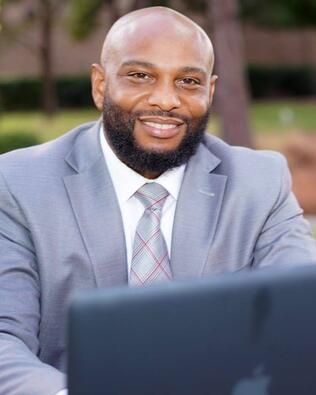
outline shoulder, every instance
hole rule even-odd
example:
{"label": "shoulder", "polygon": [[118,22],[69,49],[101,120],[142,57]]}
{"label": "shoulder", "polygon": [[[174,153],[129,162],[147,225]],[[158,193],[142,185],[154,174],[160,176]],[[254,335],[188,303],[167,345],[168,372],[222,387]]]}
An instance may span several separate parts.
{"label": "shoulder", "polygon": [[265,150],[255,150],[244,147],[230,146],[219,138],[212,136],[205,136],[204,145],[213,155],[219,159],[219,163],[213,172],[220,175],[226,176],[227,180],[226,186],[226,190],[241,197],[246,197],[250,200],[258,201],[262,199],[267,199],[276,202],[281,195],[290,193],[292,185],[291,177],[285,157],[281,154],[277,152]]}
{"label": "shoulder", "polygon": [[265,174],[273,171],[282,172],[287,168],[287,162],[284,156],[280,152],[265,150],[258,150],[237,146],[232,146],[226,143],[222,140],[214,136],[206,135],[203,141],[204,145],[211,153],[217,157],[220,161],[217,171],[225,173],[228,175],[232,175],[259,174]]}

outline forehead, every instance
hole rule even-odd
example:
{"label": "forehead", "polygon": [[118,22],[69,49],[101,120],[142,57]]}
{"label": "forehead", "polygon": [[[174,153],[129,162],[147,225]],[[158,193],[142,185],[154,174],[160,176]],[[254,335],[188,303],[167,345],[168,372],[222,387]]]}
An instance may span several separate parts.
{"label": "forehead", "polygon": [[211,71],[211,55],[210,50],[206,44],[206,39],[198,30],[176,23],[168,21],[160,21],[160,23],[153,23],[157,21],[152,21],[152,23],[140,24],[127,24],[112,37],[110,59],[118,67],[123,63],[133,60],[151,63],[157,67],[174,69],[186,67],[197,67],[205,69],[206,72]]}

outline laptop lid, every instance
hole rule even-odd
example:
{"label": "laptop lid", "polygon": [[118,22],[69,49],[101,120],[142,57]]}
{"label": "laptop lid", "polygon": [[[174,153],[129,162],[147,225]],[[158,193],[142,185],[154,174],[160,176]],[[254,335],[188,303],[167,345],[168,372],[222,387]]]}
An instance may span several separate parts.
{"label": "laptop lid", "polygon": [[198,395],[208,394],[223,395],[305,395],[316,394],[316,268],[311,266],[291,269],[263,269],[258,271],[219,275],[188,282],[171,283],[159,286],[133,288],[127,287],[88,292],[77,296],[71,306],[69,318],[69,395]]}

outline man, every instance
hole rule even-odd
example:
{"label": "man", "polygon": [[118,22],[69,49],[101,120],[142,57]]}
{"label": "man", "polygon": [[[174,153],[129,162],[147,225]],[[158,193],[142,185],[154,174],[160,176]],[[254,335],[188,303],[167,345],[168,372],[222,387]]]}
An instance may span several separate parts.
{"label": "man", "polygon": [[195,277],[206,274],[283,264],[303,264],[315,261],[315,245],[308,226],[290,189],[290,179],[284,159],[278,154],[228,146],[220,140],[204,133],[217,79],[212,73],[214,58],[211,42],[203,30],[186,17],[167,8],[155,7],[134,12],[123,17],[112,27],[105,40],[100,63],[92,66],[93,98],[98,109],[103,112],[103,121],[80,126],[56,140],[39,146],[3,155],[0,159],[0,394],[31,395],[55,394],[65,389],[65,320],[67,303],[71,295],[79,290],[125,284],[136,285]]}

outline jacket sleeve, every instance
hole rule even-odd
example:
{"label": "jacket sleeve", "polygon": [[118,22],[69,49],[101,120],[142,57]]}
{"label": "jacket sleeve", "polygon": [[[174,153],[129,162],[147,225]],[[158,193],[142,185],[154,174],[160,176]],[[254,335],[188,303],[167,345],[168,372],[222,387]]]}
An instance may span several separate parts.
{"label": "jacket sleeve", "polygon": [[12,196],[1,173],[0,176],[0,394],[13,395],[23,395],[27,394],[38,395],[53,395],[66,386],[64,375],[52,366],[42,363],[38,357],[40,346],[38,338],[40,318],[40,289],[39,274],[34,247],[25,217]]}
{"label": "jacket sleeve", "polygon": [[280,175],[279,178],[279,193],[268,216],[257,240],[253,261],[254,267],[258,266],[262,267],[277,264],[281,265],[316,264],[316,243],[312,236],[310,226],[308,222],[303,216],[303,211],[299,205],[291,189],[292,185],[290,173],[285,158],[280,155],[281,166],[279,166]]}

